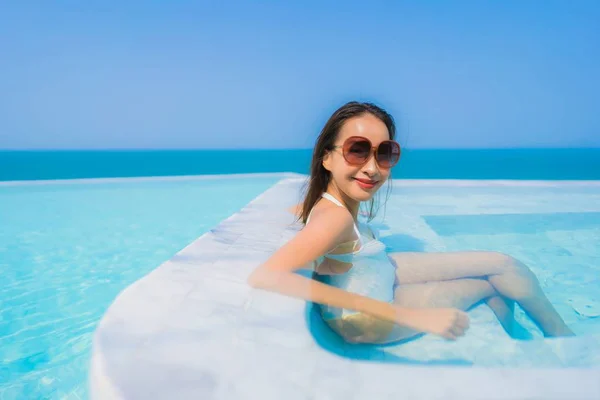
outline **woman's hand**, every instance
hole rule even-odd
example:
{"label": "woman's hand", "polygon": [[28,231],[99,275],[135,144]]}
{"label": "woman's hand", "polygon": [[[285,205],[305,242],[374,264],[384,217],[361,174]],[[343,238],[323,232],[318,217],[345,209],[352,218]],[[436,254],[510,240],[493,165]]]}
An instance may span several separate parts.
{"label": "woman's hand", "polygon": [[434,334],[452,340],[464,335],[465,331],[469,328],[469,318],[467,314],[459,309],[449,308],[430,308],[408,309],[398,307],[398,317],[396,322],[419,331]]}

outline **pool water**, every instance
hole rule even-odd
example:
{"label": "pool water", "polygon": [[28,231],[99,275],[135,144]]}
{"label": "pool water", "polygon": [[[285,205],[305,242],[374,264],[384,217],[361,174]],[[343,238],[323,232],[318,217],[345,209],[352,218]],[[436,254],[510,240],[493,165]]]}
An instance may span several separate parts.
{"label": "pool water", "polygon": [[[238,210],[278,181],[280,177],[254,177],[249,178],[130,180],[113,182],[0,185],[0,270],[4,279],[0,294],[0,399],[43,398],[87,398],[87,375],[93,332],[102,315],[120,291],[152,270],[202,234]],[[418,183],[394,187],[386,206],[374,223],[389,251],[445,251],[490,250],[506,252],[527,263],[538,276],[547,295],[566,321],[578,335],[594,337],[600,334],[600,250],[600,183],[591,184],[531,185],[524,183],[516,186],[455,184],[433,186]],[[474,353],[471,349],[500,343],[493,351],[481,352],[472,359],[457,358],[459,365],[499,365],[499,357],[506,357],[505,366],[545,366],[542,358],[527,359],[529,353],[520,351],[518,341],[510,341],[483,306],[472,312],[471,339],[448,343],[431,336],[387,349],[387,353],[401,359],[436,360]],[[579,352],[565,360],[564,366],[600,366],[600,355]],[[516,317],[537,338],[542,335],[521,310]]]}
{"label": "pool water", "polygon": [[91,348],[92,335],[99,320],[119,292],[171,257],[192,241],[241,208],[281,178],[277,177],[252,176],[239,178],[197,179],[123,180],[84,183],[60,182],[20,185],[16,184],[0,185],[0,271],[2,278],[0,289],[0,399],[45,398],[87,398],[87,373]]}

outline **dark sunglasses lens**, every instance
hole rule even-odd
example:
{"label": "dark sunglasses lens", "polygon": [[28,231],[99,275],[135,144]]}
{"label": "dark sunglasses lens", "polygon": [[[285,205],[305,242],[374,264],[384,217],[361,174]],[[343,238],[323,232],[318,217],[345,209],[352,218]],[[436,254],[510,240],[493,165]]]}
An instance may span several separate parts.
{"label": "dark sunglasses lens", "polygon": [[362,140],[358,140],[351,143],[347,148],[346,157],[349,163],[361,163],[365,161],[368,157],[371,149],[371,144],[367,141]]}
{"label": "dark sunglasses lens", "polygon": [[393,166],[398,162],[400,155],[400,148],[398,144],[394,142],[382,142],[378,148],[377,155],[377,159],[382,167],[389,168]]}

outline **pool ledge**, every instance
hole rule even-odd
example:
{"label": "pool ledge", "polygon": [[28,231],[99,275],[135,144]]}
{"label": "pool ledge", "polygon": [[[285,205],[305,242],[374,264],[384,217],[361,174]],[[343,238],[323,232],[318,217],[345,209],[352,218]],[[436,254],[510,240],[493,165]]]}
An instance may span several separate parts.
{"label": "pool ledge", "polygon": [[[283,179],[214,229],[198,238],[172,258],[120,293],[101,320],[94,335],[89,382],[91,399],[262,399],[360,399],[368,397],[418,399],[600,399],[600,368],[492,368],[445,366],[441,363],[419,364],[387,362],[385,354],[378,360],[351,359],[324,349],[314,338],[307,326],[307,302],[249,288],[245,281],[250,272],[274,250],[292,237],[299,228],[284,209],[297,201],[301,177],[288,176]],[[573,342],[580,351],[586,349]]]}

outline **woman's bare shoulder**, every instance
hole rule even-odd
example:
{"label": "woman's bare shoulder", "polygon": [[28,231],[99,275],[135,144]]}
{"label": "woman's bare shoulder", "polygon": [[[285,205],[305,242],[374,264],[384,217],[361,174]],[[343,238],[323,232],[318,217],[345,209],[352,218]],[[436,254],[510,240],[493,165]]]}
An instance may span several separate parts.
{"label": "woman's bare shoulder", "polygon": [[348,240],[348,232],[352,233],[352,229],[353,219],[349,212],[344,208],[336,206],[330,207],[327,204],[319,207],[315,207],[311,215],[310,222],[304,226],[286,243],[276,251],[274,252],[266,263],[272,268],[293,270],[306,268],[308,264],[329,252],[341,243]]}
{"label": "woman's bare shoulder", "polygon": [[[304,226],[302,230],[306,230],[321,234],[332,235],[336,237],[340,236],[345,237],[344,232],[350,231],[351,233],[354,221],[348,210],[333,204],[319,202],[314,206],[310,216],[310,222]],[[288,212],[294,214],[297,218],[301,217],[303,207],[303,203],[300,203],[288,208]]]}

